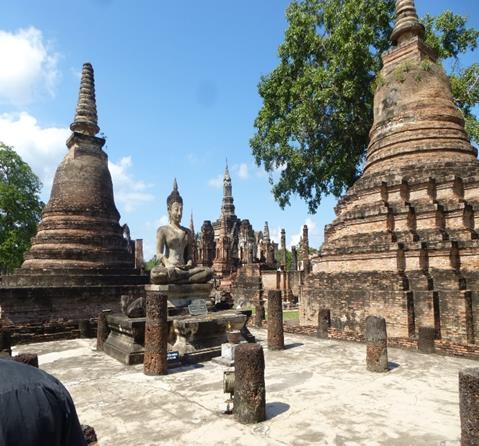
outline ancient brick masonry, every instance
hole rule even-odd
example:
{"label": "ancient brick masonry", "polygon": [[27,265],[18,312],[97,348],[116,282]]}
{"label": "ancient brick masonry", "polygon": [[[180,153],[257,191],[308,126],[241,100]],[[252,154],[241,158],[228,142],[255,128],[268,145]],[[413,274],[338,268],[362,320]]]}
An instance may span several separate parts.
{"label": "ancient brick masonry", "polygon": [[479,445],[479,368],[467,368],[459,372],[459,389],[460,407],[461,429],[461,446],[474,446]]}
{"label": "ancient brick masonry", "polygon": [[73,321],[93,319],[104,308],[118,308],[119,294],[142,293],[138,285],[146,283],[147,279],[135,265],[134,253],[129,238],[125,236],[123,227],[119,225],[120,216],[114,202],[112,182],[108,166],[108,156],[102,149],[106,140],[98,136],[98,128],[93,69],[87,62],[83,67],[78,102],[73,122],[70,127],[72,132],[66,143],[68,152],[56,171],[50,197],[44,211],[30,250],[26,255],[23,265],[12,275],[2,277],[0,288],[0,302],[3,318],[25,337],[26,328],[34,325],[65,327]]}
{"label": "ancient brick masonry", "polygon": [[433,52],[423,41],[424,28],[418,21],[413,0],[396,1],[398,19],[391,38],[395,46],[383,55],[383,68],[378,77],[374,105],[374,118],[364,173],[336,206],[336,219],[325,228],[325,241],[313,263],[313,272],[305,281],[301,310],[301,324],[316,324],[318,308],[331,308],[332,328],[345,333],[362,333],[366,316],[374,313],[386,318],[390,337],[415,339],[420,326],[435,326],[435,337],[445,342],[458,345],[476,344],[479,332],[479,242],[475,223],[479,217],[479,166],[476,149],[472,147],[465,131],[463,115],[454,103],[448,79]]}

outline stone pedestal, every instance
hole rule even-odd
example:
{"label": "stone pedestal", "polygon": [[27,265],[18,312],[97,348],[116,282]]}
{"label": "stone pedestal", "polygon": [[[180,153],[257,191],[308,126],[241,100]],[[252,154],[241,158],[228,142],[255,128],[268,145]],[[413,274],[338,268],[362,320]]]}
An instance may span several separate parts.
{"label": "stone pedestal", "polygon": [[[213,285],[208,284],[184,285],[147,285],[145,288],[148,295],[153,294],[167,295],[168,322],[168,351],[178,351],[182,363],[192,363],[201,362],[221,355],[221,345],[227,342],[226,329],[241,331],[244,341],[245,325],[248,316],[239,311],[232,310],[218,311],[211,311],[206,314],[194,316],[189,314],[187,306],[197,299],[207,299]],[[142,363],[144,355],[145,329],[145,318],[129,318],[123,314],[112,314],[107,316],[108,327],[111,331],[104,345],[104,352],[128,365]]]}
{"label": "stone pedestal", "polygon": [[435,338],[435,327],[419,327],[418,332],[418,349],[420,353],[430,354],[435,352],[435,346],[434,342]]}
{"label": "stone pedestal", "polygon": [[267,317],[268,327],[268,350],[280,350],[284,349],[283,315],[282,310],[282,296],[280,290],[270,290],[268,293],[268,313]]}
{"label": "stone pedestal", "polygon": [[367,343],[367,370],[374,372],[387,372],[388,370],[387,339],[386,322],[384,318],[376,316],[368,316],[366,319],[366,331],[365,335]]}
{"label": "stone pedestal", "polygon": [[234,415],[236,420],[243,424],[248,424],[261,422],[266,419],[266,411],[264,371],[264,357],[263,350],[260,344],[242,344],[236,350],[235,377],[234,404]]}
{"label": "stone pedestal", "polygon": [[459,390],[460,408],[461,430],[461,446],[475,446],[479,445],[479,368],[467,368],[459,372]]}
{"label": "stone pedestal", "polygon": [[122,314],[110,314],[106,316],[107,321],[110,332],[106,341],[103,346],[104,352],[110,356],[127,365],[139,364],[143,363],[144,357],[145,318],[129,318]]}
{"label": "stone pedestal", "polygon": [[167,296],[153,291],[147,291],[146,308],[145,337],[144,372],[147,375],[163,375],[167,374],[168,329],[167,316]]}
{"label": "stone pedestal", "polygon": [[235,353],[239,345],[246,342],[244,340],[241,344],[226,343],[221,345],[221,357],[213,358],[213,362],[214,362],[227,367],[232,367],[235,363]]}

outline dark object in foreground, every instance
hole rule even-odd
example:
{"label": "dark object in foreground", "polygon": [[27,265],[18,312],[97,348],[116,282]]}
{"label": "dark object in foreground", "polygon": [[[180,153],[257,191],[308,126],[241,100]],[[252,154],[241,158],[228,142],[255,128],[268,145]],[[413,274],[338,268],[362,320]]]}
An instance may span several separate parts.
{"label": "dark object in foreground", "polygon": [[29,353],[22,353],[13,357],[14,361],[29,365],[37,368],[39,367],[38,356],[37,354]]}
{"label": "dark object in foreground", "polygon": [[466,368],[459,372],[459,390],[460,408],[461,430],[461,446],[475,446],[479,445],[479,368]]}
{"label": "dark object in foreground", "polygon": [[88,445],[92,445],[98,442],[97,438],[96,433],[93,427],[89,425],[81,425],[82,430],[83,432],[84,438]]}
{"label": "dark object in foreground", "polygon": [[261,422],[266,419],[266,412],[264,370],[264,358],[263,349],[260,344],[247,343],[238,345],[235,354],[235,371],[234,394],[234,415],[236,420],[244,424],[249,424]]}
{"label": "dark object in foreground", "polygon": [[384,318],[377,316],[368,316],[366,319],[366,333],[365,335],[367,343],[367,370],[374,372],[387,372],[388,370],[387,337],[386,322]]}
{"label": "dark object in foreground", "polygon": [[68,392],[62,384],[56,379],[42,370],[7,359],[0,359],[0,445],[57,446],[87,446],[83,435],[73,402]]}

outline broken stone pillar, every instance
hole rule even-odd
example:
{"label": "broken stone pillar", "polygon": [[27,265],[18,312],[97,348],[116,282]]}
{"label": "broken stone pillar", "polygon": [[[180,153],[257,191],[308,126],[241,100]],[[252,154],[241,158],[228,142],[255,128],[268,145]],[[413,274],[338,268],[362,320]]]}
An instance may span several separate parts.
{"label": "broken stone pillar", "polygon": [[459,372],[459,390],[460,408],[461,430],[461,446],[475,446],[479,445],[479,368],[466,368]]}
{"label": "broken stone pillar", "polygon": [[136,239],[134,242],[135,267],[135,269],[142,271],[144,268],[144,264],[143,243],[143,239]]}
{"label": "broken stone pillar", "polygon": [[264,357],[262,345],[255,343],[249,344],[240,344],[237,348],[235,354],[235,378],[234,401],[234,415],[236,420],[244,424],[249,424],[261,422],[266,419],[265,385],[264,376]]}
{"label": "broken stone pillar", "polygon": [[0,357],[5,356],[11,356],[12,352],[11,347],[12,345],[10,332],[4,328],[3,329],[0,325]]}
{"label": "broken stone pillar", "polygon": [[368,316],[366,319],[366,332],[365,336],[367,344],[367,370],[374,372],[388,372],[387,338],[386,323],[384,318],[377,316]]}
{"label": "broken stone pillar", "polygon": [[291,270],[293,271],[297,271],[298,267],[298,259],[297,248],[294,246],[292,246],[291,249],[292,257],[292,261]]}
{"label": "broken stone pillar", "polygon": [[107,321],[106,317],[112,310],[104,310],[98,315],[97,328],[97,351],[103,351],[103,345],[108,337],[110,332]]}
{"label": "broken stone pillar", "polygon": [[282,294],[280,290],[268,290],[268,315],[267,319],[268,325],[268,350],[280,350],[284,349],[283,315],[282,308]]}
{"label": "broken stone pillar", "polygon": [[318,322],[317,337],[320,338],[324,339],[328,339],[328,331],[331,325],[330,309],[319,309],[318,316]]}
{"label": "broken stone pillar", "polygon": [[262,322],[264,319],[264,305],[262,301],[258,301],[255,305],[255,325],[258,329],[262,327]]}
{"label": "broken stone pillar", "polygon": [[14,356],[13,359],[14,361],[22,363],[38,368],[39,366],[38,360],[38,356],[37,354],[29,353],[24,353]]}
{"label": "broken stone pillar", "polygon": [[419,352],[429,354],[435,352],[435,347],[434,343],[435,335],[435,327],[419,327],[418,332],[418,342],[417,344]]}
{"label": "broken stone pillar", "polygon": [[79,322],[79,326],[80,338],[89,338],[90,336],[90,324],[89,320],[80,320]]}
{"label": "broken stone pillar", "polygon": [[146,310],[145,337],[144,372],[147,375],[163,375],[167,374],[167,344],[168,336],[167,313],[167,296],[153,291],[147,291]]}
{"label": "broken stone pillar", "polygon": [[281,229],[281,235],[280,246],[282,251],[281,258],[281,265],[283,270],[286,270],[287,257],[286,252],[286,238],[285,229]]}

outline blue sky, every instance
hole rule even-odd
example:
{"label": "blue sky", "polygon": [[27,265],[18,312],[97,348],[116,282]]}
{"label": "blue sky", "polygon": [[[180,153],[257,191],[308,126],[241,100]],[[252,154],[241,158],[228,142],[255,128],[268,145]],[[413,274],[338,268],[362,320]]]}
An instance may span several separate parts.
{"label": "blue sky", "polygon": [[[288,243],[297,242],[301,225],[309,222],[311,246],[318,247],[322,240],[323,226],[333,220],[335,199],[327,197],[315,216],[308,215],[306,205],[298,199],[283,211],[273,200],[267,177],[261,169],[255,167],[248,141],[254,133],[253,122],[262,104],[256,89],[260,76],[269,73],[278,63],[277,50],[286,29],[285,11],[289,0],[244,0],[237,2],[214,0],[155,1],[101,0],[85,0],[81,2],[17,0],[13,2],[0,2],[0,57],[3,62],[0,72],[0,141],[13,145],[44,182],[43,199],[48,200],[53,172],[67,151],[65,144],[77,99],[81,66],[89,60],[95,68],[99,124],[107,139],[107,147],[114,184],[116,202],[124,222],[129,223],[133,238],[144,238],[146,257],[153,255],[155,227],[166,221],[166,198],[176,175],[185,204],[184,223],[188,223],[192,209],[197,231],[205,219],[215,220],[219,216],[222,193],[220,186],[226,157],[230,166],[237,216],[248,219],[258,231],[268,220],[274,239],[278,240],[280,227],[286,229]],[[479,29],[479,10],[475,0],[416,0],[419,14],[436,13],[448,8],[471,19],[469,24]],[[478,51],[461,59],[466,65],[478,59]]]}

